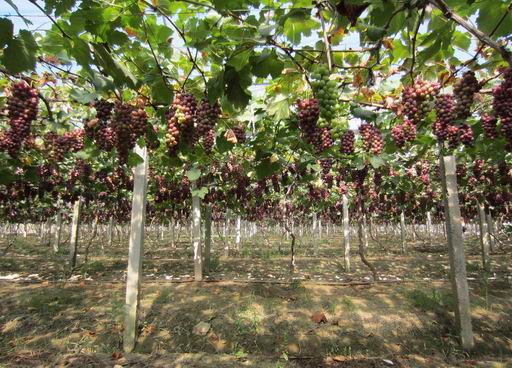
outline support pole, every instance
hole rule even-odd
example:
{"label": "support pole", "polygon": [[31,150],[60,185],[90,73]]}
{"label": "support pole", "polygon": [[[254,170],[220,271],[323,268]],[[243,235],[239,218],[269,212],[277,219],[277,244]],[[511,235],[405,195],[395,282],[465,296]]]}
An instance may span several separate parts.
{"label": "support pole", "polygon": [[205,273],[209,275],[210,269],[211,244],[212,240],[212,209],[210,204],[205,205],[205,248],[204,263]]}
{"label": "support pole", "polygon": [[401,253],[405,253],[405,245],[406,241],[405,234],[405,215],[403,210],[400,215],[400,227],[401,245]]}
{"label": "support pole", "polygon": [[469,292],[466,274],[466,265],[462,232],[461,216],[458,195],[456,171],[456,161],[454,156],[440,156],[440,165],[442,176],[444,207],[447,229],[448,246],[450,266],[450,276],[452,285],[452,289],[455,296],[455,314],[461,345],[464,350],[471,350],[474,346],[470,308]]}
{"label": "support pole", "polygon": [[137,335],[137,324],[140,296],[140,287],[142,275],[143,252],[144,240],[144,232],[146,212],[147,179],[148,171],[148,157],[146,148],[141,148],[137,145],[135,148],[135,153],[142,157],[143,161],[134,168],[134,185],[132,201],[131,221],[129,247],[127,280],[126,285],[125,316],[124,321],[123,348],[125,352],[132,352],[135,346]]}
{"label": "support pole", "polygon": [[362,219],[362,223],[363,229],[362,227],[363,243],[365,251],[367,249],[369,244],[368,235],[367,217],[366,214],[363,214]]}
{"label": "support pole", "polygon": [[344,264],[346,272],[350,272],[351,265],[350,264],[350,236],[349,219],[348,202],[348,198],[346,194],[343,194],[342,198],[343,212],[343,222],[344,256]]}
{"label": "support pole", "polygon": [[61,237],[62,219],[62,213],[60,209],[58,209],[56,216],[55,232],[54,236],[54,240],[53,247],[54,253],[58,253],[59,249]]}
{"label": "support pole", "polygon": [[81,198],[79,197],[74,203],[73,210],[73,214],[71,230],[70,239],[70,266],[72,270],[76,265],[77,252],[77,248],[79,236],[79,225],[81,205]]}
{"label": "support pole", "polygon": [[[192,197],[192,238],[194,254],[194,275],[196,281],[201,281],[203,278],[202,247],[201,246],[201,220],[200,201],[200,197],[194,194]],[[194,181],[193,188],[195,189],[197,184]]]}
{"label": "support pole", "polygon": [[495,235],[496,237],[494,222],[491,212],[489,211],[486,216],[487,220],[487,224],[489,235],[489,240],[490,252],[494,252],[496,244],[496,242]]}
{"label": "support pole", "polygon": [[238,251],[240,249],[241,237],[241,217],[239,214],[236,219],[236,247]]}
{"label": "support pole", "polygon": [[109,217],[108,234],[108,240],[109,248],[111,248],[113,244],[113,231],[114,223],[113,216],[111,216]]}
{"label": "support pole", "polygon": [[427,211],[427,221],[426,225],[428,236],[430,246],[431,244],[432,246],[432,224],[431,215],[431,211]]}
{"label": "support pole", "polygon": [[483,203],[478,202],[479,225],[480,233],[480,238],[482,261],[482,265],[484,269],[488,271],[490,270],[489,253],[490,246],[489,243],[489,237],[488,226],[485,213],[485,208]]}

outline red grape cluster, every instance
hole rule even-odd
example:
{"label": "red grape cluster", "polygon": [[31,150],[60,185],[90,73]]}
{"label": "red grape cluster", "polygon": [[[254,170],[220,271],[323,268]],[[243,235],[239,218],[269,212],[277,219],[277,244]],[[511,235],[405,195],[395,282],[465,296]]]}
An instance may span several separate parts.
{"label": "red grape cluster", "polygon": [[463,120],[467,118],[471,115],[471,107],[473,103],[474,99],[474,95],[481,89],[481,85],[476,78],[474,71],[466,71],[463,76],[462,79],[457,82],[454,87],[454,95],[456,102],[454,113],[456,118]]}
{"label": "red grape cluster", "polygon": [[416,164],[416,173],[418,177],[419,177],[423,184],[428,185],[430,182],[430,178],[429,174],[430,166],[428,162],[429,161],[423,160]]}
{"label": "red grape cluster", "polygon": [[355,133],[351,130],[347,130],[341,137],[341,141],[340,152],[344,154],[353,154],[355,151]]}
{"label": "red grape cluster", "polygon": [[63,160],[65,155],[71,150],[71,145],[70,147],[69,141],[67,137],[63,135],[59,135],[54,132],[47,132],[43,137],[44,147],[48,154],[48,156],[52,161],[59,162]]}
{"label": "red grape cluster", "polygon": [[488,114],[483,114],[481,118],[482,120],[482,126],[484,133],[484,135],[488,138],[492,139],[496,139],[497,135],[497,121],[496,117]]}
{"label": "red grape cluster", "polygon": [[175,154],[177,150],[177,146],[180,141],[186,142],[190,142],[194,140],[194,120],[197,108],[197,102],[194,96],[189,93],[179,93],[174,98],[171,109],[166,113],[167,123],[166,143],[170,154]]}
{"label": "red grape cluster", "polygon": [[509,147],[512,142],[512,72],[512,68],[508,68],[503,74],[505,78],[501,84],[493,89],[493,108],[495,116],[499,117],[501,125],[500,131],[505,137],[509,143]]}
{"label": "red grape cluster", "polygon": [[402,147],[408,142],[413,142],[416,137],[416,127],[410,120],[406,120],[402,123],[397,125],[392,128],[391,133],[393,139],[398,147]]}
{"label": "red grape cluster", "polygon": [[8,152],[13,157],[17,156],[25,140],[30,136],[30,132],[32,121],[36,119],[38,111],[38,105],[39,99],[37,90],[24,81],[20,81],[12,84],[8,92],[7,103],[7,115],[9,119],[9,128],[0,135],[0,149]]}
{"label": "red grape cluster", "polygon": [[321,152],[333,146],[333,140],[329,128],[325,127],[321,128],[320,127],[319,136],[319,144],[320,148],[322,148],[318,151]]}
{"label": "red grape cluster", "polygon": [[116,139],[114,129],[105,121],[99,121],[95,134],[96,144],[99,149],[104,151],[109,152],[114,148]]}
{"label": "red grape cluster", "polygon": [[459,139],[461,143],[467,146],[471,146],[473,143],[474,137],[472,128],[468,124],[464,123],[460,125],[459,130]]}
{"label": "red grape cluster", "polygon": [[118,102],[117,101],[111,123],[113,131],[115,135],[115,139],[114,143],[117,150],[120,163],[123,164],[127,162],[129,151],[133,148],[136,142],[132,141],[131,122],[131,118],[132,106]]}
{"label": "red grape cluster", "polygon": [[79,129],[81,128],[66,132],[63,135],[63,137],[66,141],[67,146],[69,152],[78,152],[83,149],[84,145],[84,139],[85,133],[84,129]]}
{"label": "red grape cluster", "polygon": [[80,180],[84,182],[88,180],[92,173],[92,167],[83,160],[82,159],[78,159],[75,164],[75,165],[71,170],[69,176],[70,177],[70,181],[73,185],[78,180]]}
{"label": "red grape cluster", "polygon": [[436,119],[433,125],[433,132],[437,137],[439,141],[443,141],[447,139],[448,133],[448,127],[452,125],[455,117],[455,103],[452,95],[445,94],[437,96],[435,104],[436,115]]}
{"label": "red grape cluster", "polygon": [[232,127],[232,129],[231,129],[234,134],[236,138],[237,142],[243,144],[246,140],[246,133],[245,128],[241,123]]}
{"label": "red grape cluster", "polygon": [[457,126],[453,125],[449,125],[446,129],[446,135],[448,142],[448,146],[453,149],[456,148],[459,142],[459,129]]}
{"label": "red grape cluster", "polygon": [[200,103],[197,109],[196,114],[196,125],[195,132],[198,138],[203,136],[203,144],[204,148],[207,153],[211,153],[212,150],[215,143],[215,126],[221,113],[220,107],[218,103],[213,104],[213,105],[209,103],[208,99],[203,98]]}
{"label": "red grape cluster", "polygon": [[363,141],[363,145],[364,149],[368,152],[372,152],[373,154],[378,155],[382,152],[384,146],[384,142],[383,138],[379,129],[372,125],[368,123],[362,123],[359,128],[359,132],[361,135]]}
{"label": "red grape cluster", "polygon": [[319,104],[317,99],[307,99],[303,100],[298,100],[297,102],[298,110],[299,126],[307,142],[312,145],[320,152],[322,147],[320,137],[320,129],[317,124],[319,118],[320,112]]}
{"label": "red grape cluster", "polygon": [[94,105],[96,112],[96,118],[103,121],[108,121],[111,117],[112,111],[114,107],[114,103],[107,101],[102,99],[95,102]]}
{"label": "red grape cluster", "polygon": [[427,81],[417,80],[414,85],[405,87],[402,93],[402,102],[404,115],[415,124],[420,123],[423,119],[432,109],[431,102],[438,93],[440,86],[438,83],[431,83]]}
{"label": "red grape cluster", "polygon": [[274,191],[274,192],[279,193],[280,191],[280,185],[278,176],[275,174],[273,174],[271,178],[272,184]]}

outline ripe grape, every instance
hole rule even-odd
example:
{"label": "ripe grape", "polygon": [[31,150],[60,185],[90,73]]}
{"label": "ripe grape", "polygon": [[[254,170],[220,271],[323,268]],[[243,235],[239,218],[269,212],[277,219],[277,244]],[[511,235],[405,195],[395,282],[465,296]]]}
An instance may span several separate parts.
{"label": "ripe grape", "polygon": [[474,95],[481,89],[481,85],[476,78],[474,71],[466,71],[463,76],[462,79],[457,82],[454,87],[454,95],[456,102],[454,113],[456,119],[464,120],[470,116],[471,112],[471,106],[474,100]]}
{"label": "ripe grape", "polygon": [[432,101],[439,91],[440,86],[437,82],[432,83],[421,80],[417,80],[412,86],[406,86],[402,93],[402,97],[403,113],[412,123],[417,124],[421,122],[424,118],[432,109]]}
{"label": "ripe grape", "polygon": [[482,126],[484,133],[486,137],[492,139],[496,139],[497,135],[497,118],[494,116],[486,114],[483,114],[481,118],[482,122]]}
{"label": "ripe grape", "polygon": [[342,135],[341,140],[340,152],[346,154],[353,154],[355,150],[355,134],[352,130],[348,130]]}

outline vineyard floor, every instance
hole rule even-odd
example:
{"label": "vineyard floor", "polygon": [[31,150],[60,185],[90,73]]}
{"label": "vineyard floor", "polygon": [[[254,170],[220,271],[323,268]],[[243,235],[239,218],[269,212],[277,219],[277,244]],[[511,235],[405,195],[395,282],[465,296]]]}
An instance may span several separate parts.
{"label": "vineyard floor", "polygon": [[[116,246],[102,255],[94,244],[87,263],[75,271],[72,281],[66,281],[66,253],[51,255],[49,248],[34,245],[36,238],[19,238],[0,260],[0,331],[0,367],[47,366],[78,367],[110,367],[114,366],[147,367],[280,367],[507,367],[512,366],[512,287],[510,280],[511,257],[509,252],[493,255],[493,273],[485,275],[480,268],[476,242],[470,243],[468,261],[473,322],[476,341],[476,350],[468,355],[460,352],[454,332],[453,301],[448,281],[447,257],[441,247],[409,243],[406,256],[392,251],[384,253],[371,243],[368,251],[381,276],[398,282],[360,285],[370,275],[353,255],[353,273],[343,273],[340,246],[326,240],[320,244],[317,257],[306,246],[298,251],[298,269],[293,278],[289,274],[287,248],[264,255],[252,246],[253,253],[244,254],[244,249],[227,259],[216,257],[211,274],[218,282],[183,282],[193,275],[190,251],[184,247],[170,248],[161,242],[147,243],[142,300],[141,329],[135,354],[121,354],[124,293],[123,275],[126,264],[126,250]],[[209,330],[203,335],[194,333],[194,327],[201,322],[208,323]],[[317,324],[311,317],[322,312],[326,321]],[[354,285],[335,285],[338,281]]]}

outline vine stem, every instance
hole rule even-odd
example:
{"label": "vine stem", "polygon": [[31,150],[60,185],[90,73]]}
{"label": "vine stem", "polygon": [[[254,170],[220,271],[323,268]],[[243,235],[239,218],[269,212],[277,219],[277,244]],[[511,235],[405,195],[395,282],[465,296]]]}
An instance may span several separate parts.
{"label": "vine stem", "polygon": [[328,65],[329,71],[332,71],[333,64],[332,60],[332,56],[331,45],[330,45],[326,29],[325,22],[322,12],[322,10],[323,10],[321,6],[319,6],[318,11],[319,18],[320,18],[323,36],[323,38],[326,50]]}
{"label": "vine stem", "polygon": [[482,43],[494,49],[499,52],[504,60],[512,66],[512,54],[507,48],[495,41],[483,32],[477,28],[468,21],[463,18],[452,10],[444,0],[429,0],[429,3],[439,9],[447,19],[452,20],[459,25],[465,29],[478,39]]}

